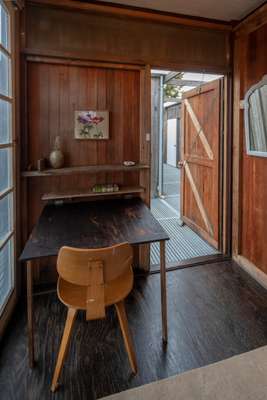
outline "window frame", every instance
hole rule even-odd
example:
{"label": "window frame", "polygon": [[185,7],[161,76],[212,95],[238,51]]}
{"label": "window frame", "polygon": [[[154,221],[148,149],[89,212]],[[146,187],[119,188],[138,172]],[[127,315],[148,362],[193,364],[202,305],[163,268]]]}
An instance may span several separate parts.
{"label": "window frame", "polygon": [[7,56],[10,61],[9,78],[9,89],[8,96],[0,93],[0,99],[10,104],[11,110],[10,125],[11,132],[8,142],[0,145],[0,149],[11,149],[11,160],[9,160],[11,171],[11,182],[7,188],[0,192],[0,200],[4,199],[8,195],[12,194],[12,216],[12,225],[11,229],[3,239],[0,245],[0,251],[6,246],[8,246],[8,242],[12,243],[12,252],[10,255],[12,262],[12,286],[8,293],[4,302],[0,307],[0,337],[2,336],[5,326],[11,315],[17,299],[17,270],[16,266],[17,262],[17,235],[16,226],[17,214],[16,210],[17,188],[17,160],[16,137],[16,107],[15,100],[16,84],[15,80],[16,76],[15,53],[16,53],[15,34],[15,10],[10,2],[4,0],[0,0],[2,6],[8,14],[8,49],[6,48],[0,43],[0,51]]}
{"label": "window frame", "polygon": [[252,133],[250,115],[251,104],[250,103],[250,97],[258,90],[262,87],[267,85],[267,75],[264,75],[262,79],[257,83],[250,88],[247,92],[244,99],[244,121],[245,131],[246,147],[246,151],[248,156],[267,157],[267,151],[256,150],[252,149],[251,137]]}

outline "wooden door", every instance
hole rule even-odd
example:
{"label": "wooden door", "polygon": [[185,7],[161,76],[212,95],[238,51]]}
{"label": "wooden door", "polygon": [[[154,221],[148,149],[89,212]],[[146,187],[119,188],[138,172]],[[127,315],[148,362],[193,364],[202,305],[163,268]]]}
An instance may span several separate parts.
{"label": "wooden door", "polygon": [[181,217],[184,222],[218,250],[221,241],[219,241],[220,231],[219,227],[220,217],[220,164],[221,108],[221,90],[222,80],[219,79],[185,93],[183,97],[182,108],[182,146],[181,151],[182,159],[181,190]]}

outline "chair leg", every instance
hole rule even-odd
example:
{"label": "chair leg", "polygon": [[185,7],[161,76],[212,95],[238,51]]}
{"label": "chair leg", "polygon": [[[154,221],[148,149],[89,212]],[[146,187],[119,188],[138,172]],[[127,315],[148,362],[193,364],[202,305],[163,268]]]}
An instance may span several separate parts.
{"label": "chair leg", "polygon": [[51,387],[51,391],[54,392],[57,388],[58,384],[58,380],[61,372],[64,361],[67,351],[70,340],[72,330],[77,312],[77,310],[72,308],[68,308],[67,318],[66,321],[64,331],[61,342],[59,351],[56,365],[54,373]]}
{"label": "chair leg", "polygon": [[124,303],[123,301],[120,302],[115,304],[116,309],[124,341],[126,349],[129,359],[132,371],[135,375],[137,372],[137,365],[134,348],[129,329],[126,313]]}

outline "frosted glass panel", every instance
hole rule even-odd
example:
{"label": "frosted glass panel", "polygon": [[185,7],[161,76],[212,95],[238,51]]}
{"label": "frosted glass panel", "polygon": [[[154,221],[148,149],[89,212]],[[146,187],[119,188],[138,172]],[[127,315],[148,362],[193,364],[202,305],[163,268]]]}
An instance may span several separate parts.
{"label": "frosted glass panel", "polygon": [[11,166],[12,168],[11,161],[12,157],[10,148],[3,148],[5,149],[0,149],[0,192],[4,191],[12,186],[11,171]]}
{"label": "frosted glass panel", "polygon": [[4,144],[12,142],[11,141],[11,104],[5,101],[0,99],[0,144]]}
{"label": "frosted glass panel", "polygon": [[12,230],[13,229],[12,222],[12,195],[10,192],[10,194],[6,196],[2,199],[0,201],[0,246],[2,242],[6,237]]}
{"label": "frosted glass panel", "polygon": [[[13,184],[12,180],[13,172],[13,148],[5,147],[7,148],[0,148],[0,193],[5,195],[0,199],[0,318],[5,305],[14,287],[14,243],[13,236],[6,242],[7,239],[14,230],[13,215],[13,192],[6,195],[5,190],[10,189]],[[9,55],[10,51],[10,17],[8,12],[4,5],[2,0],[0,0],[0,43],[2,47],[0,51],[0,94],[3,95],[0,101],[0,144],[4,145],[12,143],[12,133],[11,120],[12,108],[11,104],[4,99],[3,96],[12,97],[11,72],[11,60]]]}
{"label": "frosted glass panel", "polygon": [[0,311],[5,303],[14,285],[13,280],[14,261],[13,252],[13,239],[10,239],[4,247],[0,251]]}
{"label": "frosted glass panel", "polygon": [[1,50],[0,52],[0,93],[3,95],[10,96],[10,60]]}
{"label": "frosted glass panel", "polygon": [[9,27],[9,18],[7,13],[5,9],[1,3],[0,6],[0,42],[4,48],[9,49],[9,37],[8,33]]}
{"label": "frosted glass panel", "polygon": [[263,152],[267,152],[267,84],[255,90],[251,95],[249,99],[249,105],[250,133],[250,150],[254,151]]}

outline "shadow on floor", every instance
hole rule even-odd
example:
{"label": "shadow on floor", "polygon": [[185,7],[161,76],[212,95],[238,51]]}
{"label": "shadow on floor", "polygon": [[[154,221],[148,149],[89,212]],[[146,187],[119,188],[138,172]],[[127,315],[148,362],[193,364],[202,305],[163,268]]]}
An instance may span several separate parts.
{"label": "shadow on floor", "polygon": [[180,177],[181,173],[179,169],[174,167],[167,164],[163,164],[163,192],[165,196],[165,201],[171,206],[180,214]]}
{"label": "shadow on floor", "polygon": [[109,308],[106,320],[86,322],[83,313],[80,313],[75,325],[69,352],[61,379],[62,385],[55,395],[51,395],[50,388],[53,371],[66,316],[66,308],[57,300],[56,293],[34,297],[36,334],[35,339],[37,359],[36,367],[32,371],[28,369],[26,323],[26,310],[24,304],[20,304],[8,328],[8,332],[1,343],[0,360],[0,397],[4,400],[45,400],[49,399],[80,400],[92,400],[202,366],[248,351],[267,344],[267,292],[254,281],[235,264],[230,262],[225,262],[176,271],[167,273],[169,329],[169,342],[166,348],[162,347],[161,334],[160,280],[159,274],[136,280],[134,290],[127,300],[126,305],[129,322],[135,346],[138,365],[138,374],[132,377],[116,315],[113,308]]}
{"label": "shadow on floor", "polygon": [[[151,210],[154,216],[166,231],[170,237],[170,241],[167,242],[166,249],[166,261],[171,264],[202,256],[219,254],[220,253],[211,246],[197,234],[185,225],[181,226],[180,222],[180,170],[167,164],[163,165],[164,182],[163,189],[165,194],[164,199],[160,198],[155,198],[151,200]],[[158,269],[158,266],[160,262],[160,252],[158,243],[151,244],[150,262],[152,270]]]}

